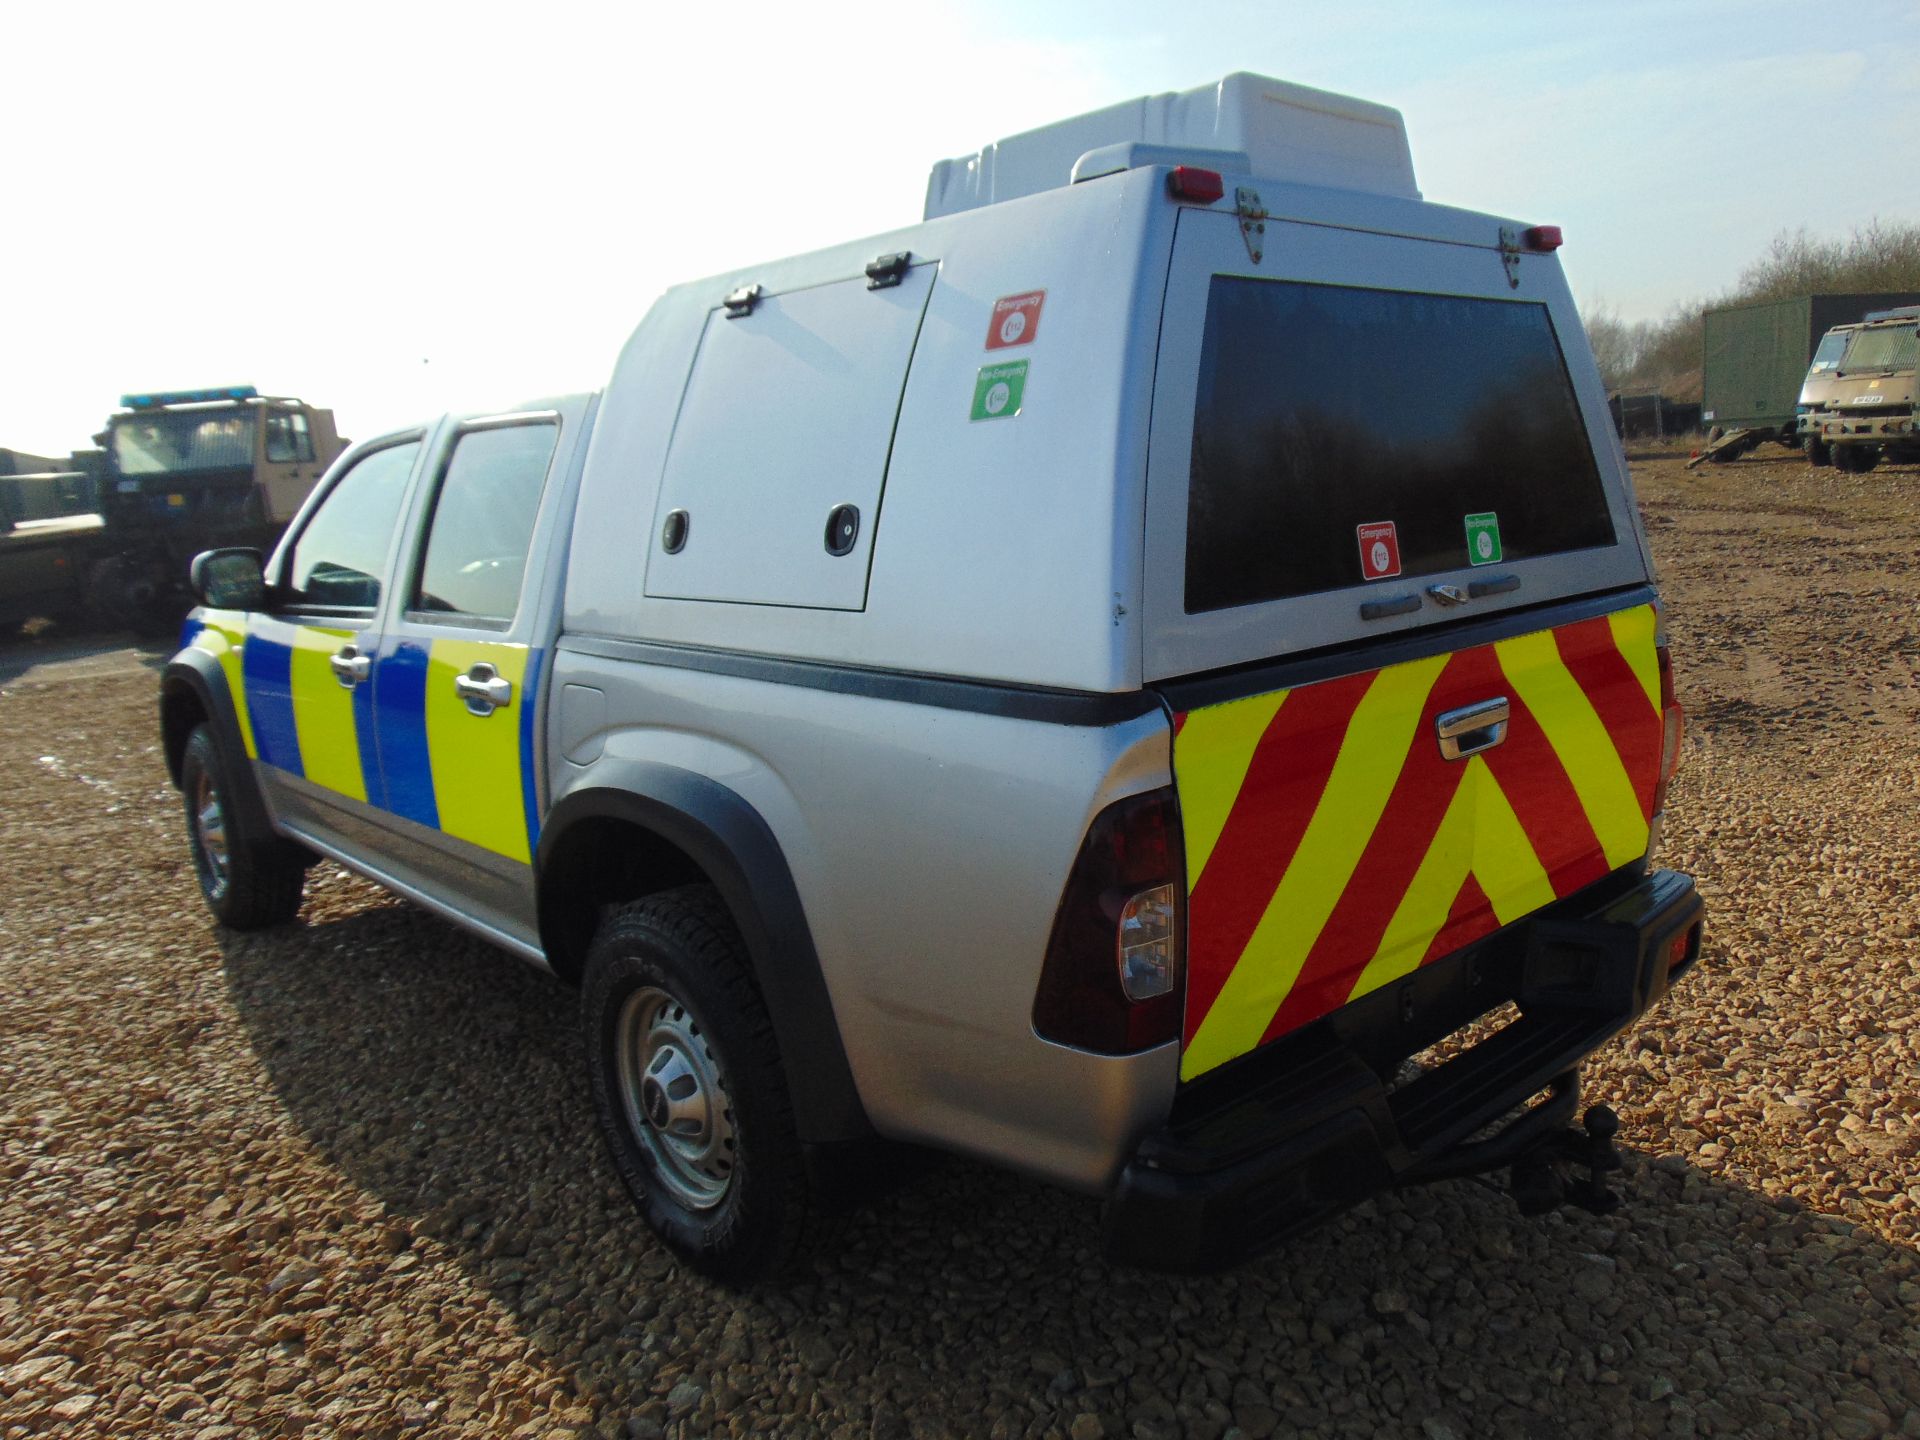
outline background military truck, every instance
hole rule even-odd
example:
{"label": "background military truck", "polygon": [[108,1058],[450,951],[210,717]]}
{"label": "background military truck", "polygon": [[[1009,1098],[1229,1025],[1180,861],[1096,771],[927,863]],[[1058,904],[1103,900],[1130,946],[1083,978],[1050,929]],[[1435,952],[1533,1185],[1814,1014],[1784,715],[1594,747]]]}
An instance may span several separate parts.
{"label": "background military truck", "polygon": [[69,469],[0,479],[0,625],[15,626],[30,618],[90,617],[98,622],[155,631],[169,629],[188,608],[187,567],[195,552],[223,544],[272,546],[331,461],[344,449],[331,412],[291,397],[262,397],[252,385],[128,395],[95,439],[101,451],[76,453]]}
{"label": "background military truck", "polygon": [[1770,440],[1791,447],[1801,444],[1797,407],[1808,369],[1820,341],[1833,326],[1860,320],[1867,311],[1920,302],[1920,293],[1815,294],[1707,311],[1703,317],[1703,379],[1702,422],[1734,442],[1717,446],[1711,458],[1727,461]]}
{"label": "background military truck", "polygon": [[1826,399],[1820,413],[1806,416],[1809,458],[1820,464],[1819,450],[1828,451],[1834,467],[1852,473],[1865,473],[1885,458],[1904,460],[1920,457],[1920,437],[1915,430],[1915,374],[1920,355],[1920,304],[1871,313],[1862,324],[1848,329],[1844,352],[1823,383]]}
{"label": "background military truck", "polygon": [[1820,433],[1820,422],[1829,410],[1837,385],[1836,374],[1852,333],[1859,327],[1857,323],[1835,325],[1823,336],[1809,365],[1796,406],[1796,428],[1810,464],[1824,467],[1832,462],[1828,448]]}

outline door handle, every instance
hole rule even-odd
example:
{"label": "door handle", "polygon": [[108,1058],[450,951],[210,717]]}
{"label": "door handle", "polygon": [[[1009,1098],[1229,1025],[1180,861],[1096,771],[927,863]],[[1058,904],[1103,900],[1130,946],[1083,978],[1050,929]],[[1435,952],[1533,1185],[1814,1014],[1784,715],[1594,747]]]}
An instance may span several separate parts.
{"label": "door handle", "polygon": [[486,662],[478,662],[466,674],[456,675],[454,679],[455,694],[465,702],[469,713],[484,717],[491,714],[494,709],[508,705],[512,696],[512,683],[499,675],[495,666]]}
{"label": "door handle", "polygon": [[340,686],[350,689],[370,676],[371,657],[360,653],[355,645],[347,644],[329,658],[329,663]]}
{"label": "door handle", "polygon": [[1506,739],[1510,717],[1510,701],[1505,697],[1498,697],[1439,714],[1436,720],[1436,730],[1441,754],[1445,760],[1460,760],[1498,745]]}

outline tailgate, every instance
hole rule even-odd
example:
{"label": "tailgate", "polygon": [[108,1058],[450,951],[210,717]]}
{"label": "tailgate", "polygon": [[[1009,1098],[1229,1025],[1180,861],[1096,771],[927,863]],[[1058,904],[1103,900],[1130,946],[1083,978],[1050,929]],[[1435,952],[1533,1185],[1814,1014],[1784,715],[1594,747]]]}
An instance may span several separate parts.
{"label": "tailgate", "polygon": [[[1379,668],[1193,708],[1176,715],[1174,767],[1183,816],[1189,887],[1187,997],[1181,1077],[1190,1080],[1593,882],[1645,853],[1663,741],[1654,610],[1650,602],[1621,610]],[[1453,712],[1466,712],[1474,727],[1447,739]],[[1504,701],[1505,729],[1492,721]]]}

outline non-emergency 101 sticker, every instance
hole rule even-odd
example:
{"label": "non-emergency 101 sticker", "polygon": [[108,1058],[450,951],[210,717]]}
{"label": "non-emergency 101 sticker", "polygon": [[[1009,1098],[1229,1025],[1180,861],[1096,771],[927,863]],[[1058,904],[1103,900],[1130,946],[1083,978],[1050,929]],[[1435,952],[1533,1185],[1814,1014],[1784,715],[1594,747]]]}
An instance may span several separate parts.
{"label": "non-emergency 101 sticker", "polygon": [[1465,516],[1465,531],[1470,563],[1475,566],[1497,563],[1504,557],[1497,516],[1494,511]]}
{"label": "non-emergency 101 sticker", "polygon": [[974,421],[1010,418],[1020,412],[1029,362],[1021,360],[984,366],[978,371],[970,418]]}

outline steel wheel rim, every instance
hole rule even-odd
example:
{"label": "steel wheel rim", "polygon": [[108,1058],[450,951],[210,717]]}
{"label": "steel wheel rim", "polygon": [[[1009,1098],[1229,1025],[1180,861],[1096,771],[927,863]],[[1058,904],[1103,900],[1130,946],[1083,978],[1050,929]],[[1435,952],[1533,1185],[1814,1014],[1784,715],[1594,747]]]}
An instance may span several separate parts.
{"label": "steel wheel rim", "polygon": [[622,1104],[628,1128],[651,1161],[654,1177],[679,1203],[693,1210],[711,1210],[723,1202],[733,1183],[736,1164],[736,1137],[731,1098],[718,1055],[686,1006],[660,988],[645,987],[626,998],[616,1024],[615,1044]]}
{"label": "steel wheel rim", "polygon": [[227,891],[231,876],[231,858],[224,811],[220,795],[209,773],[203,770],[198,773],[190,802],[192,826],[196,854],[209,896],[218,900]]}

